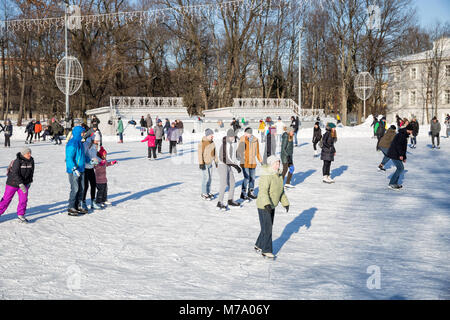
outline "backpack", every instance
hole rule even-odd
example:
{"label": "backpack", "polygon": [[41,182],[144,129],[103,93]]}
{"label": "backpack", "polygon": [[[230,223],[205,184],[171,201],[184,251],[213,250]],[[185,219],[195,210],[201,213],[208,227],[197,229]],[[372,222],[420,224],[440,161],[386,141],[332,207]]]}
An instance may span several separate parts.
{"label": "backpack", "polygon": [[7,176],[9,176],[9,174],[14,163],[14,161],[17,159],[13,159],[15,160],[12,160],[7,168],[6,173]]}

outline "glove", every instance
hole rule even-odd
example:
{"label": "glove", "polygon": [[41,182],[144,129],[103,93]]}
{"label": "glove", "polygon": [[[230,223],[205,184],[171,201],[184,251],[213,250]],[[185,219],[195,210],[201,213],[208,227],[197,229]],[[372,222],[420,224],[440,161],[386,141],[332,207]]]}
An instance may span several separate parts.
{"label": "glove", "polygon": [[27,193],[27,189],[25,185],[24,184],[20,184],[19,187],[24,194]]}
{"label": "glove", "polygon": [[111,165],[114,165],[118,163],[118,162],[119,161],[115,160],[111,162]]}
{"label": "glove", "polygon": [[242,170],[241,169],[240,167],[234,164],[230,165],[237,170],[239,174],[240,174]]}
{"label": "glove", "polygon": [[98,163],[99,163],[97,159],[91,159],[90,164],[93,165],[98,165]]}
{"label": "glove", "polygon": [[269,213],[272,209],[271,205],[267,204],[269,205],[265,205],[264,207]]}
{"label": "glove", "polygon": [[205,164],[199,164],[199,169],[204,170],[206,170],[206,168]]}
{"label": "glove", "polygon": [[287,206],[285,206],[286,212],[289,212],[289,205]]}
{"label": "glove", "polygon": [[72,170],[73,175],[77,176],[75,177],[80,177],[81,174],[80,173],[76,168],[75,166]]}
{"label": "glove", "polygon": [[294,165],[290,165],[292,166],[289,166],[289,173],[292,174],[293,174],[295,169]]}

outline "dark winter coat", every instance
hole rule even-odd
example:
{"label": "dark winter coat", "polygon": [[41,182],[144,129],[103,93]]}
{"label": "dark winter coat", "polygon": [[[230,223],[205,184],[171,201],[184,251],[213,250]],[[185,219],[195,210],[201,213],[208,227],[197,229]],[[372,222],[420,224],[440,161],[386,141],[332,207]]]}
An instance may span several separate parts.
{"label": "dark winter coat", "polygon": [[376,131],[376,135],[380,138],[385,135],[386,129],[386,122],[384,120],[380,120],[382,121],[379,121],[379,124]]}
{"label": "dark winter coat", "polygon": [[64,129],[61,124],[60,124],[56,121],[55,121],[51,124],[52,134],[55,135],[62,135],[64,131]]}
{"label": "dark winter coat", "polygon": [[7,136],[12,136],[13,130],[13,126],[11,125],[5,125],[3,131],[4,129],[4,135]]}
{"label": "dark winter coat", "polygon": [[316,128],[314,126],[313,133],[313,137],[312,142],[314,143],[318,143],[322,138],[322,134],[321,129],[320,127]]}
{"label": "dark winter coat", "polygon": [[34,133],[34,124],[33,122],[29,122],[26,127],[25,130],[25,132],[30,133]]}
{"label": "dark winter coat", "polygon": [[292,120],[291,123],[290,127],[292,127],[296,133],[297,131],[298,133],[299,125],[299,120],[296,118]]}
{"label": "dark winter coat", "polygon": [[237,132],[237,130],[241,128],[241,126],[240,126],[238,121],[233,120],[230,125],[231,125],[234,131]]}
{"label": "dark winter coat", "polygon": [[19,185],[22,184],[27,185],[33,182],[34,168],[34,160],[31,156],[30,160],[23,157],[21,153],[17,153],[17,157],[14,161],[8,173],[8,176],[6,184],[12,187],[19,188]]}
{"label": "dark winter coat", "polygon": [[405,128],[401,128],[403,129],[399,129],[399,131],[395,136],[389,148],[387,155],[390,158],[396,160],[400,160],[400,156],[402,156],[404,161],[406,158],[407,146],[408,136],[409,136]]}
{"label": "dark winter coat", "polygon": [[287,132],[286,132],[282,134],[281,151],[281,162],[284,164],[292,164],[293,162],[293,151],[294,149],[293,140],[289,141],[289,136]]}
{"label": "dark winter coat", "polygon": [[413,129],[413,132],[412,134],[415,138],[418,135],[419,131],[419,125],[417,121],[413,121],[412,120],[411,125]]}
{"label": "dark winter coat", "polygon": [[140,121],[140,126],[144,128],[147,127],[147,124],[144,118],[141,118]]}
{"label": "dark winter coat", "polygon": [[384,148],[388,149],[391,145],[392,142],[395,137],[396,133],[396,130],[394,129],[389,128],[382,138],[379,140],[377,148]]}
{"label": "dark winter coat", "polygon": [[334,146],[335,140],[331,135],[331,129],[327,129],[325,133],[322,138],[322,143],[321,160],[330,161],[334,161],[334,155],[336,151]]}

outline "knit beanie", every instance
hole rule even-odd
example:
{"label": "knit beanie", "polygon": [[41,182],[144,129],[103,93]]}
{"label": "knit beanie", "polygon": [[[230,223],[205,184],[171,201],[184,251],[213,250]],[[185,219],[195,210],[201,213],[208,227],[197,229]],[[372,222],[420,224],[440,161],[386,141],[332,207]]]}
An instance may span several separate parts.
{"label": "knit beanie", "polygon": [[277,161],[280,161],[281,162],[280,158],[274,155],[272,155],[268,157],[267,159],[267,163],[270,167],[271,166]]}
{"label": "knit beanie", "polygon": [[252,134],[253,132],[252,128],[248,127],[247,127],[244,132],[247,133]]}
{"label": "knit beanie", "polygon": [[214,134],[214,132],[209,128],[208,127],[205,131],[205,136],[209,136]]}
{"label": "knit beanie", "polygon": [[24,147],[21,152],[22,157],[23,156],[27,154],[27,153],[31,153],[31,149],[27,147]]}

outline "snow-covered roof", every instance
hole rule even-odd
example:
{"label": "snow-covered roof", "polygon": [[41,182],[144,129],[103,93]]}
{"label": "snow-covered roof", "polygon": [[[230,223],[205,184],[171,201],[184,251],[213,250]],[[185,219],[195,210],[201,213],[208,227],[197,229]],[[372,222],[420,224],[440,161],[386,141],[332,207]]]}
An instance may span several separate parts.
{"label": "snow-covered roof", "polygon": [[[428,59],[436,54],[442,55],[442,59],[450,59],[450,38],[445,38],[434,42],[433,45],[433,49],[418,53],[400,57],[387,61],[387,64],[394,64],[400,62],[411,62],[422,61]],[[440,48],[436,49],[439,44]]]}

